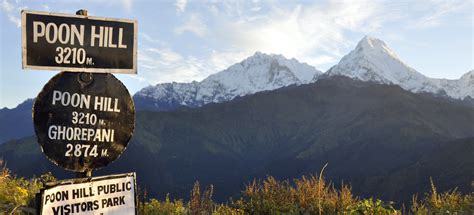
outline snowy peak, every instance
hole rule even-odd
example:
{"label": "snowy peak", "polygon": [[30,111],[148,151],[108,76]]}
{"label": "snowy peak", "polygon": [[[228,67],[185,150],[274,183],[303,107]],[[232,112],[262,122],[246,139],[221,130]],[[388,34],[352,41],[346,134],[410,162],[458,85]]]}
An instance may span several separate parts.
{"label": "snowy peak", "polygon": [[427,92],[437,94],[445,94],[450,97],[463,99],[468,96],[474,97],[474,90],[473,71],[468,72],[458,80],[434,79],[426,77],[412,68],[403,63],[391,49],[382,41],[378,39],[366,36],[358,44],[355,49],[341,59],[339,63],[328,71],[326,75],[342,75],[366,81],[374,81],[386,84],[396,84],[407,90],[415,92]]}
{"label": "snowy peak", "polygon": [[[339,63],[328,71],[328,75],[342,75],[366,81],[375,81],[387,84],[396,84],[401,85],[401,81],[411,84],[415,84],[412,82],[425,82],[426,77],[404,64],[390,48],[382,41],[378,39],[366,36],[358,43],[355,49],[341,59]],[[406,86],[410,89],[415,86]]]}
{"label": "snowy peak", "polygon": [[[404,64],[390,48],[382,41],[378,39],[366,36],[358,44],[356,48],[347,55],[343,57],[339,63],[328,71],[328,75],[342,75],[366,81],[376,81],[382,83],[389,84],[406,85],[405,88],[411,90],[417,87],[420,82],[426,84],[426,77]],[[428,85],[424,88],[431,88],[433,87]]]}
{"label": "snowy peak", "polygon": [[474,98],[474,70],[471,70],[465,74],[460,78],[458,87],[460,92],[462,93],[458,94],[458,97],[463,98],[470,96],[473,100]]}
{"label": "snowy peak", "polygon": [[471,82],[471,84],[474,84],[474,70],[470,70],[470,71],[466,73],[462,76],[461,76],[460,80],[466,82]]}
{"label": "snowy peak", "polygon": [[283,55],[269,54],[265,54],[257,51],[254,55],[244,60],[240,64],[247,68],[251,67],[258,64],[266,64],[270,63],[270,67],[268,71],[260,70],[260,72],[268,72],[273,74],[277,73],[282,70],[286,71],[294,76],[303,83],[307,83],[310,82],[314,75],[322,74],[321,72],[313,67],[305,63],[302,63],[295,59],[294,58],[290,59],[285,58]]}
{"label": "snowy peak", "polygon": [[472,70],[461,76],[461,78],[456,80],[438,79],[432,79],[434,83],[435,81],[439,86],[443,91],[445,93],[450,97],[463,99],[469,96],[469,97],[474,98],[474,70]]}
{"label": "snowy peak", "polygon": [[463,99],[467,96],[474,97],[474,85],[472,79],[472,70],[458,80],[433,79],[425,76],[408,66],[399,59],[395,52],[388,47],[382,40],[373,37],[365,36],[358,44],[355,49],[341,59],[339,63],[331,68],[327,73],[328,76],[337,75],[341,75],[365,81],[373,81],[385,84],[394,84],[413,92],[425,92],[437,94],[444,94],[451,97]]}
{"label": "snowy peak", "polygon": [[221,72],[210,76],[202,81],[201,83],[205,84],[209,82],[218,82],[227,88],[227,90],[237,93],[239,95],[244,95],[264,90],[270,90],[294,84],[298,84],[309,83],[315,75],[322,73],[314,68],[304,63],[301,63],[294,59],[287,59],[281,55],[269,55],[258,52],[252,56],[236,64]]}
{"label": "snowy peak", "polygon": [[155,110],[173,110],[180,106],[199,107],[205,104],[222,102],[231,100],[237,97],[256,93],[262,91],[272,90],[291,85],[296,85],[314,82],[324,76],[341,75],[365,81],[373,81],[385,84],[394,84],[413,92],[425,92],[450,96],[454,98],[463,99],[469,96],[474,99],[474,70],[470,71],[457,80],[436,79],[428,78],[402,62],[397,55],[386,43],[379,39],[365,36],[350,53],[345,56],[323,76],[320,71],[305,63],[300,62],[295,59],[288,59],[281,55],[269,54],[258,52],[242,61],[231,66],[227,69],[209,76],[200,82],[182,83],[164,83],[144,88],[135,94],[134,98],[138,109]]}
{"label": "snowy peak", "polygon": [[234,64],[225,70],[209,76],[200,82],[182,83],[167,83],[146,87],[135,94],[134,98],[141,103],[146,103],[147,109],[160,110],[169,110],[174,108],[172,107],[183,106],[198,107],[211,102],[222,102],[231,100],[238,96],[242,96],[268,90],[272,90],[295,84],[297,85],[311,82],[314,77],[322,74],[320,71],[307,64],[298,62],[296,59],[288,59],[281,55],[267,54],[258,52],[239,63]]}
{"label": "snowy peak", "polygon": [[382,40],[368,36],[365,36],[358,44],[355,49],[359,51],[357,52],[364,52],[368,55],[373,55],[371,54],[378,53],[378,54],[382,53],[391,57],[395,59],[398,59],[398,57]]}

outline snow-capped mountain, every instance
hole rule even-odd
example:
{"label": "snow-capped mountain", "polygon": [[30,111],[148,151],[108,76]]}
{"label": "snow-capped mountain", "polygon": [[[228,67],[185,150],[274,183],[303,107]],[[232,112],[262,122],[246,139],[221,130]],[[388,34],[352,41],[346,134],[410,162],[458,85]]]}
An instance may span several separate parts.
{"label": "snow-capped mountain", "polygon": [[[474,72],[470,71],[457,80],[437,79],[426,77],[412,68],[403,63],[391,49],[382,41],[378,39],[366,36],[358,44],[355,49],[341,59],[339,63],[326,72],[326,76],[341,75],[365,81],[373,81],[385,84],[393,84],[401,86],[403,89],[415,92],[425,92],[437,94],[444,94],[453,98],[462,99],[468,96],[474,99]],[[315,77],[315,80],[320,77]]]}
{"label": "snow-capped mountain", "polygon": [[465,98],[469,96],[474,99],[474,70],[472,70],[464,74],[460,79],[456,80],[438,79],[433,79],[433,81],[439,85],[445,92],[448,96],[455,98]]}
{"label": "snow-capped mountain", "polygon": [[239,63],[233,65],[227,69],[212,75],[199,82],[183,83],[164,83],[144,88],[135,94],[134,98],[137,108],[143,110],[172,110],[180,106],[197,107],[210,103],[217,103],[231,100],[237,97],[256,93],[262,91],[272,90],[295,84],[302,84],[314,82],[323,77],[338,75],[346,76],[365,81],[373,81],[385,84],[399,85],[404,89],[417,93],[424,92],[447,96],[458,99],[469,97],[474,98],[474,70],[470,71],[457,80],[437,79],[427,77],[402,62],[392,50],[381,40],[367,36],[358,43],[355,49],[341,59],[339,63],[327,71],[324,75],[318,70],[308,64],[299,62],[295,59],[287,59],[281,55],[257,53]]}
{"label": "snow-capped mountain", "polygon": [[269,55],[257,52],[255,54],[239,63],[232,65],[227,69],[212,75],[199,82],[183,83],[165,83],[147,87],[142,89],[134,95],[134,99],[139,109],[156,110],[170,110],[180,106],[198,107],[208,103],[216,103],[231,100],[238,96],[242,96],[262,91],[272,90],[290,85],[310,83],[314,77],[323,74],[319,70],[305,63],[301,63],[294,59],[287,59],[281,55]]}

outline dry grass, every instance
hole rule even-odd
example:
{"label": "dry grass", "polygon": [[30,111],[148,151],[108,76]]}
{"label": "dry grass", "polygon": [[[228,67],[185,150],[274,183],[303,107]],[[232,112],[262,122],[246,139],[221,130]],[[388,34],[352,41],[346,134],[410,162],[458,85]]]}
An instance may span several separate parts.
{"label": "dry grass", "polygon": [[463,195],[455,189],[441,193],[438,192],[432,179],[430,179],[431,185],[431,191],[425,195],[423,199],[419,200],[417,195],[413,195],[412,199],[411,208],[411,213],[416,214],[474,214],[474,201],[473,194],[467,195]]}
{"label": "dry grass", "polygon": [[381,200],[361,200],[353,195],[350,186],[342,184],[340,189],[335,188],[333,184],[327,182],[321,177],[313,176],[303,177],[300,179],[294,179],[293,184],[287,180],[279,181],[270,176],[261,182],[254,181],[247,186],[243,193],[243,197],[237,202],[237,207],[244,210],[247,214],[355,214],[397,214],[399,212],[389,205],[384,204]]}
{"label": "dry grass", "polygon": [[[286,180],[280,181],[271,176],[263,180],[254,180],[246,186],[242,193],[242,197],[235,202],[228,204],[216,204],[212,198],[214,191],[212,185],[202,190],[200,185],[197,181],[190,193],[190,201],[186,202],[182,200],[170,200],[168,194],[163,202],[155,199],[140,202],[138,210],[140,214],[160,214],[221,215],[266,214],[390,214],[401,214],[401,210],[396,210],[391,204],[387,204],[380,200],[371,198],[367,199],[360,199],[353,194],[350,186],[342,183],[338,189],[331,183],[325,181],[321,172],[319,176],[309,175],[292,181]],[[40,177],[27,180],[23,178],[16,178],[5,166],[0,159],[0,214],[9,214],[18,207],[32,205],[34,196],[39,190],[43,182],[55,180],[51,174],[46,174]],[[425,194],[423,198],[419,199],[418,195],[414,195],[408,213],[413,214],[474,214],[474,199],[472,194],[464,195],[455,189],[440,193],[431,179],[431,191]],[[18,211],[12,214],[21,214]]]}

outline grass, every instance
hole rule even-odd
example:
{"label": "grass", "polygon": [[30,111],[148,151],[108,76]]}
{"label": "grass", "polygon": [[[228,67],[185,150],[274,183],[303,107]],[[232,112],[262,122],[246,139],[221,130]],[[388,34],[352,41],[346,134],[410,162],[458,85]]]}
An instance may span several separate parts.
{"label": "grass", "polygon": [[[261,180],[254,180],[248,184],[242,192],[241,198],[226,204],[220,204],[213,201],[213,194],[214,190],[212,184],[203,189],[197,181],[190,192],[190,200],[186,202],[180,199],[172,200],[168,194],[163,202],[153,198],[146,200],[146,193],[141,193],[142,198],[138,204],[138,214],[201,215],[228,215],[261,214],[363,214],[373,215],[378,214],[474,214],[474,201],[472,193],[464,195],[455,189],[440,193],[431,179],[431,191],[419,198],[418,194],[414,194],[408,209],[396,209],[392,202],[387,203],[378,199],[370,198],[363,199],[354,195],[349,185],[343,184],[337,189],[333,183],[325,181],[322,172],[318,176],[304,176],[299,179],[280,181],[271,176]],[[25,206],[34,207],[34,196],[42,188],[42,184],[56,179],[50,173],[31,179],[17,178],[10,172],[0,159],[0,214],[25,214],[19,209]]]}

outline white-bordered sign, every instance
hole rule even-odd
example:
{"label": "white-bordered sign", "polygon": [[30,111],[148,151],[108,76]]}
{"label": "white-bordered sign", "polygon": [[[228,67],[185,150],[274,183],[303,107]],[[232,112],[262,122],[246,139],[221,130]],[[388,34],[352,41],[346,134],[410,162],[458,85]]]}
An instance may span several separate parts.
{"label": "white-bordered sign", "polygon": [[30,11],[22,11],[22,64],[24,69],[55,70],[83,72],[108,73],[122,73],[137,74],[137,20],[116,19],[88,16],[53,13]]}
{"label": "white-bordered sign", "polygon": [[55,185],[41,191],[41,214],[62,214],[82,214],[125,215],[136,214],[136,192],[135,173],[128,173],[126,174],[112,175],[108,176],[96,177],[89,179],[76,179],[60,181]]}

